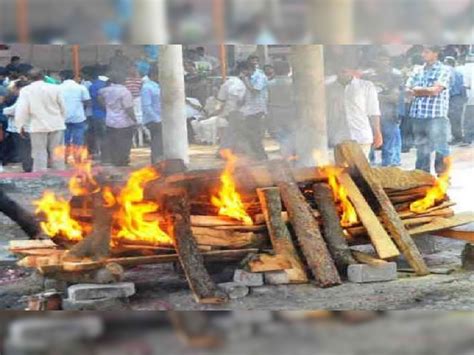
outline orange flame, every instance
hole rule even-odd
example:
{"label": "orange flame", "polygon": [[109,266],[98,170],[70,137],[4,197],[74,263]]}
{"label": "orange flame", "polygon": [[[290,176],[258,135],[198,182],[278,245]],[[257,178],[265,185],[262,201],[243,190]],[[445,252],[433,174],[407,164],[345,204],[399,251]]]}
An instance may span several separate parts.
{"label": "orange flame", "polygon": [[410,206],[410,210],[415,213],[423,213],[430,208],[434,206],[439,202],[443,200],[446,196],[447,191],[449,187],[449,183],[450,175],[452,167],[452,161],[448,156],[444,161],[446,169],[435,182],[435,185],[428,190],[426,195],[424,198],[414,202]]}
{"label": "orange flame", "polygon": [[339,184],[337,178],[341,173],[343,169],[334,167],[327,166],[322,169],[328,176],[328,182],[333,192],[334,199],[336,202],[340,202],[342,210],[341,225],[345,227],[353,225],[358,223],[359,221],[357,214],[354,207],[350,201],[346,190],[343,186]]}
{"label": "orange flame", "polygon": [[[114,215],[113,224],[117,226],[118,232],[112,236],[112,241],[116,242],[120,240],[137,240],[155,244],[172,244],[172,240],[166,233],[162,231],[156,218],[150,221],[144,219],[149,214],[156,213],[160,207],[154,202],[144,201],[144,188],[147,183],[158,178],[158,173],[152,168],[146,168],[132,173],[125,187],[117,194],[108,186],[101,188],[93,176],[92,163],[86,148],[78,147],[65,148],[60,146],[53,154],[64,157],[67,148],[74,156],[74,171],[69,183],[69,191],[74,196],[86,196],[100,191],[106,207],[111,208],[117,204],[117,211]],[[57,197],[53,192],[46,192],[40,200],[33,202],[37,206],[36,213],[45,215],[46,220],[40,224],[43,230],[48,236],[53,237],[60,235],[72,241],[81,241],[86,234],[85,226],[70,217],[71,208],[66,199]]]}
{"label": "orange flame", "polygon": [[159,223],[156,219],[151,221],[146,221],[146,215],[158,212],[159,208],[157,203],[150,201],[144,201],[144,189],[147,183],[159,178],[158,172],[150,166],[132,173],[126,185],[122,190],[117,198],[117,201],[120,207],[116,217],[120,228],[116,236],[117,239],[134,240],[138,240],[155,244],[172,244],[173,242],[169,235],[164,232],[160,227]]}
{"label": "orange flame", "polygon": [[226,216],[242,222],[246,225],[252,225],[253,223],[251,218],[247,213],[245,209],[240,195],[236,190],[236,186],[233,178],[237,157],[229,150],[222,150],[222,156],[227,162],[223,173],[221,176],[221,181],[222,187],[217,196],[213,196],[211,199],[211,203],[219,209],[218,214],[221,216]]}
{"label": "orange flame", "polygon": [[64,147],[66,146],[61,146],[55,149],[54,154],[60,158],[64,158],[66,154],[72,154],[73,158],[72,162],[74,167],[74,173],[69,182],[69,190],[73,196],[85,196],[92,193],[98,192],[100,188],[93,176],[92,169],[92,161],[86,147],[78,146]]}
{"label": "orange flame", "polygon": [[83,237],[83,229],[79,223],[71,218],[70,213],[71,211],[69,202],[62,198],[56,196],[54,192],[46,191],[40,200],[33,202],[37,208],[35,212],[38,214],[43,213],[47,220],[40,223],[41,227],[46,234],[52,237],[60,235],[72,241],[80,241]]}

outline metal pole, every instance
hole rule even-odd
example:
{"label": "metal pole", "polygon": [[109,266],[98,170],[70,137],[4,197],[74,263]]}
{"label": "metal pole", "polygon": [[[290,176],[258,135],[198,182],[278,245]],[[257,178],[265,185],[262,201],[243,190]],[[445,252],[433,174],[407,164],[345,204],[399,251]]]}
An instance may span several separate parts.
{"label": "metal pole", "polygon": [[29,43],[29,35],[28,12],[28,0],[16,0],[16,17],[18,38],[20,43]]}
{"label": "metal pole", "polygon": [[213,0],[213,14],[214,30],[219,47],[221,75],[224,81],[226,80],[227,76],[227,52],[225,44],[225,5],[223,0]]}
{"label": "metal pole", "polygon": [[80,73],[80,57],[79,53],[80,49],[79,45],[73,45],[72,48],[72,61],[75,79],[77,80],[81,76]]}

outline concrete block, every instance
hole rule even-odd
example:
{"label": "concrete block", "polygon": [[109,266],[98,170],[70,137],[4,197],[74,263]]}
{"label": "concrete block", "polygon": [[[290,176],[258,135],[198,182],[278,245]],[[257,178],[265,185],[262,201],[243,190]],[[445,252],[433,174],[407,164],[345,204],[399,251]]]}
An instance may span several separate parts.
{"label": "concrete block", "polygon": [[68,287],[68,298],[73,301],[96,300],[106,298],[126,298],[131,296],[135,294],[135,287],[134,283],[124,282],[125,283],[107,284],[79,284]]}
{"label": "concrete block", "polygon": [[79,300],[63,299],[62,306],[63,310],[68,311],[110,311],[129,310],[130,308],[128,303],[128,299],[124,298],[101,298],[103,299],[89,300]]}
{"label": "concrete block", "polygon": [[265,272],[264,275],[264,279],[266,284],[274,285],[278,285],[289,284],[290,282],[288,275],[285,271],[276,271],[274,272]]}
{"label": "concrete block", "polygon": [[67,292],[68,284],[66,281],[53,279],[54,278],[49,278],[45,277],[44,280],[43,287],[45,291],[52,290],[56,290],[54,291],[65,293]]}
{"label": "concrete block", "polygon": [[263,274],[259,273],[253,273],[245,271],[246,270],[236,269],[234,275],[234,282],[246,286],[250,286],[254,287],[263,285]]}
{"label": "concrete block", "polygon": [[380,282],[385,281],[389,281],[397,279],[397,264],[394,262],[386,262],[388,263],[378,266],[373,266],[365,264],[357,264],[349,265],[348,270],[347,268],[348,280],[351,282],[357,283]]}
{"label": "concrete block", "polygon": [[436,253],[440,251],[437,243],[436,238],[430,235],[421,235],[414,238],[413,238],[416,245],[421,253],[427,255]]}
{"label": "concrete block", "polygon": [[248,295],[249,293],[249,289],[247,286],[243,285],[233,282],[226,282],[228,283],[224,283],[218,284],[219,288],[220,288],[228,295],[230,299],[237,299],[242,298]]}
{"label": "concrete block", "polygon": [[470,271],[474,271],[474,244],[467,243],[464,248],[461,255],[463,269]]}

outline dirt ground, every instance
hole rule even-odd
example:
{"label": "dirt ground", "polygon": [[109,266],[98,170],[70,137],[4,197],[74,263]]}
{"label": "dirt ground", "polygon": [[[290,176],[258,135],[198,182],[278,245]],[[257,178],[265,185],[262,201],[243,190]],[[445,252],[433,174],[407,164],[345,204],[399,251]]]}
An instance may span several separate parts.
{"label": "dirt ground", "polygon": [[[365,284],[361,285],[348,283],[329,289],[320,289],[311,285],[289,286],[265,286],[253,289],[249,296],[239,300],[235,300],[223,307],[199,306],[193,301],[184,278],[166,266],[150,266],[133,269],[127,272],[127,280],[135,282],[138,292],[131,300],[130,307],[137,310],[157,310],[170,309],[187,310],[210,309],[255,309],[268,310],[297,309],[357,309],[390,310],[401,309],[474,310],[474,274],[460,270],[460,255],[465,243],[448,239],[437,238],[440,252],[425,256],[428,265],[433,268],[441,268],[443,272],[455,271],[446,275],[432,275],[425,277],[415,277],[411,274],[399,273],[399,279],[391,282]],[[24,309],[26,300],[24,296],[42,291],[37,277],[28,270],[19,269],[10,262],[8,253],[1,250],[12,239],[26,238],[16,225],[3,216],[0,215],[0,309]],[[33,211],[32,201],[40,196],[45,188],[66,192],[66,177],[49,175],[41,178],[30,178],[26,175],[8,175],[18,167],[8,167],[7,175],[0,175],[0,182],[12,198]],[[451,199],[457,202],[456,212],[474,211],[474,185],[471,180],[474,175],[474,148],[454,148],[454,160],[451,184],[449,192]],[[215,148],[206,146],[194,146],[191,152],[191,168],[204,168],[223,164],[215,156]],[[146,166],[149,155],[148,149],[136,149],[133,153],[133,167]],[[403,155],[404,168],[413,170],[415,155],[413,151]],[[214,276],[218,282],[229,281],[233,274],[224,270],[215,270]],[[275,146],[270,143],[268,147],[271,157],[279,156]],[[127,171],[118,170],[118,174],[126,174]],[[462,229],[474,229],[474,224]]]}

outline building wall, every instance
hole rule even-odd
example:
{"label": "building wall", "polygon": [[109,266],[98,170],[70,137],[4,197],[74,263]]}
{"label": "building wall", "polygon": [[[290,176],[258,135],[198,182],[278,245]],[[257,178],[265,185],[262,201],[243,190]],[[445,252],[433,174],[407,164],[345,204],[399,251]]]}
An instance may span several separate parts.
{"label": "building wall", "polygon": [[[14,44],[10,46],[9,55],[19,55],[24,63],[29,63],[40,68],[47,70],[57,70],[72,69],[71,45],[32,45]],[[101,64],[108,64],[116,49],[121,48],[130,59],[139,59],[143,54],[143,46],[121,45],[84,45],[80,47],[80,61],[82,66]]]}

